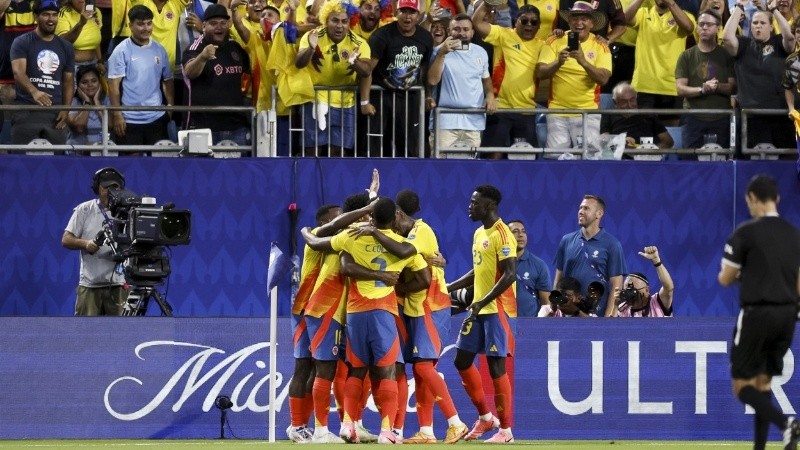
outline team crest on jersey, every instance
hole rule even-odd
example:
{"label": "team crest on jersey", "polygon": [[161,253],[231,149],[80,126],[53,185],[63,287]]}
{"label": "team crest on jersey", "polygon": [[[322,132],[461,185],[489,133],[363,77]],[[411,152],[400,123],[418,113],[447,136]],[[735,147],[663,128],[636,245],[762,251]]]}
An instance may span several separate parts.
{"label": "team crest on jersey", "polygon": [[289,14],[289,12],[292,10],[287,6],[283,9],[284,13]]}
{"label": "team crest on jersey", "polygon": [[50,50],[44,49],[37,54],[37,66],[42,73],[46,75],[50,75],[56,72],[60,65],[60,59],[58,55],[54,52]]}
{"label": "team crest on jersey", "polygon": [[241,58],[238,52],[232,52],[231,55],[232,59],[237,62],[239,62]]}
{"label": "team crest on jersey", "polygon": [[223,67],[219,64],[218,64],[213,67],[213,70],[216,76],[221,76],[224,70]]}
{"label": "team crest on jersey", "polygon": [[160,56],[156,56],[155,58],[154,56],[154,60],[156,65],[160,65],[161,64],[161,60]]}
{"label": "team crest on jersey", "polygon": [[600,251],[596,250],[592,253],[592,258],[595,258],[599,257],[599,252]]}
{"label": "team crest on jersey", "polygon": [[767,56],[773,53],[774,52],[774,48],[772,45],[768,44],[766,45],[765,45],[762,51],[762,55],[765,56]]}
{"label": "team crest on jersey", "polygon": [[485,249],[489,247],[489,242],[488,240],[484,240],[482,244],[482,247]]}
{"label": "team crest on jersey", "polygon": [[172,11],[168,11],[165,16],[166,19],[171,21],[172,20],[174,19],[174,15]]}
{"label": "team crest on jersey", "polygon": [[595,52],[591,51],[586,54],[586,55],[588,59],[593,60],[594,60],[596,55]]}
{"label": "team crest on jersey", "polygon": [[510,247],[506,246],[505,246],[501,249],[501,253],[506,257],[510,255],[511,251]]}
{"label": "team crest on jersey", "polygon": [[548,4],[545,9],[549,11],[553,11],[553,6],[550,4]]}
{"label": "team crest on jersey", "polygon": [[333,346],[332,350],[332,354],[335,356],[338,355],[339,350],[338,346]]}

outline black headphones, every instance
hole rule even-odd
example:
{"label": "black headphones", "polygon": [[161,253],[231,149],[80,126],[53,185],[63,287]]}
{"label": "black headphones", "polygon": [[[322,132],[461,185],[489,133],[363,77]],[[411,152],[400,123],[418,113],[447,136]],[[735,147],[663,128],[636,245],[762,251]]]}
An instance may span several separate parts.
{"label": "black headphones", "polygon": [[119,179],[120,183],[120,188],[125,188],[125,179],[123,174],[116,169],[112,167],[106,167],[101,169],[100,169],[93,175],[91,188],[95,194],[99,194],[100,183],[103,179],[108,177],[113,176]]}

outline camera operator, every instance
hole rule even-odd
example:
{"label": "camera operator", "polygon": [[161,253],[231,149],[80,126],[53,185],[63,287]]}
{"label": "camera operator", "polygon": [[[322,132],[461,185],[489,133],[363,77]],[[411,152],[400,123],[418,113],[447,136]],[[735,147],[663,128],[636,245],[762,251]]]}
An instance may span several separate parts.
{"label": "camera operator", "polygon": [[644,274],[636,272],[629,274],[624,281],[624,289],[614,289],[614,300],[619,312],[618,317],[672,317],[672,308],[674,285],[672,278],[661,260],[656,246],[647,246],[639,254],[653,263],[662,286],[657,293],[651,295],[647,278]]}
{"label": "camera operator", "polygon": [[580,281],[571,277],[565,277],[560,279],[555,290],[551,291],[549,299],[550,303],[542,305],[539,310],[538,317],[597,317],[594,311],[597,302],[602,295],[604,289],[600,283],[592,283],[588,289],[587,299],[582,296],[582,287]]}
{"label": "camera operator", "polygon": [[108,194],[110,190],[124,188],[125,183],[123,174],[110,166],[97,171],[92,178],[92,189],[98,197],[82,203],[75,207],[61,240],[62,246],[72,250],[80,250],[80,274],[75,311],[75,316],[121,315],[128,291],[124,286],[125,281],[123,275],[115,272],[116,263],[112,259],[111,247],[104,246],[103,222],[108,214]]}

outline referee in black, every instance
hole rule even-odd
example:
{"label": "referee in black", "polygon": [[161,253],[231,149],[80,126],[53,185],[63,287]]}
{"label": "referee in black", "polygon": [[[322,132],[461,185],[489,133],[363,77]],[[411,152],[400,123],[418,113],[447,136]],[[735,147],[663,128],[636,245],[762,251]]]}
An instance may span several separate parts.
{"label": "referee in black", "polygon": [[770,422],[782,430],[784,450],[795,450],[800,436],[800,422],[793,417],[785,417],[772,401],[771,378],[782,373],[784,356],[792,342],[800,297],[800,234],[797,228],[778,215],[779,192],[776,181],[770,176],[761,174],[753,177],[747,187],[745,199],[752,219],[740,225],[725,244],[718,281],[724,287],[740,280],[740,311],[734,331],[732,348],[730,356],[733,393],[741,401],[755,409],[754,450],[765,449]]}

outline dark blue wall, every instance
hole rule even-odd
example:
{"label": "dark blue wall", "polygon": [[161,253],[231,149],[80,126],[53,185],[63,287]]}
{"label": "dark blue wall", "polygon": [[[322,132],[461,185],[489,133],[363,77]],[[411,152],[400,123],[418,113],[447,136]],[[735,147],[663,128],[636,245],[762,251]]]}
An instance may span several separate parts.
{"label": "dark blue wall", "polygon": [[[230,160],[146,158],[88,158],[0,156],[0,293],[0,315],[72,315],[79,262],[77,253],[60,247],[60,238],[74,206],[91,197],[90,179],[95,170],[112,164],[126,174],[129,189],[193,211],[192,245],[172,249],[173,274],[168,287],[168,297],[178,316],[266,316],[268,311],[265,281],[270,241],[275,241],[289,254],[291,231],[287,206],[294,201],[301,209],[300,226],[313,226],[315,209],[324,203],[340,203],[346,196],[368,187],[373,166],[381,171],[381,193],[393,196],[399,189],[410,188],[421,193],[422,214],[438,234],[440,245],[448,260],[447,277],[453,279],[469,269],[471,237],[476,225],[467,218],[468,199],[477,184],[497,184],[504,196],[499,212],[504,219],[522,218],[529,233],[529,249],[551,264],[560,236],[577,228],[577,209],[583,195],[590,192],[606,199],[607,212],[602,224],[622,241],[630,271],[641,271],[655,279],[655,271],[636,252],[646,245],[657,244],[676,284],[675,312],[682,316],[734,316],[737,306],[735,289],[720,289],[716,282],[722,245],[736,224],[748,217],[742,194],[749,177],[763,171],[780,179],[782,192],[781,213],[800,224],[800,195],[792,162],[583,162],[324,159],[252,159]],[[280,285],[281,314],[289,313],[289,284]]]}

